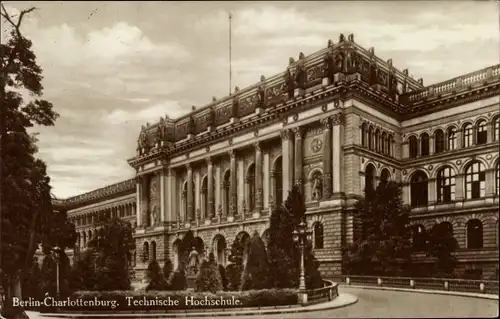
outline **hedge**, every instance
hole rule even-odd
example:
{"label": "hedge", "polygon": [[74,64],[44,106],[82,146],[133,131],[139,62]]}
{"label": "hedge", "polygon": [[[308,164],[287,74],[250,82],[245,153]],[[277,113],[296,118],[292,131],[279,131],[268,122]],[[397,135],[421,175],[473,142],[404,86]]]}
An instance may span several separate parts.
{"label": "hedge", "polygon": [[[75,304],[68,306],[62,306],[58,307],[58,311],[63,312],[71,311],[78,312],[97,311],[101,312],[106,311],[112,312],[121,311],[139,311],[205,309],[255,307],[294,305],[298,303],[296,290],[290,289],[269,289],[265,290],[258,290],[227,292],[219,292],[215,294],[206,292],[180,291],[82,291],[75,292],[69,299]],[[102,305],[78,305],[95,300],[99,301]],[[54,306],[46,310],[55,311]],[[226,304],[221,304],[222,299]]]}

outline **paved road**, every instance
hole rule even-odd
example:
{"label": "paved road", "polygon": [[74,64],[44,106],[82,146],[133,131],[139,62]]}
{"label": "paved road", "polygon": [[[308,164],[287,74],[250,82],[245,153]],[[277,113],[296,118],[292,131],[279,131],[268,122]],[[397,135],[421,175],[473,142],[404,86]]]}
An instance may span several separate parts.
{"label": "paved road", "polygon": [[[358,302],[350,306],[336,309],[322,311],[290,314],[281,314],[260,316],[258,317],[269,319],[298,318],[406,318],[411,317],[415,318],[422,317],[453,317],[457,318],[484,317],[497,317],[499,312],[499,301],[448,295],[427,294],[384,290],[378,290],[340,287],[339,291],[355,295],[358,297]],[[257,316],[237,316],[236,319],[255,319]],[[191,319],[207,319],[216,317],[188,317]],[[30,318],[37,318],[37,315]],[[222,318],[227,319],[227,316]]]}
{"label": "paved road", "polygon": [[[497,317],[498,313],[499,301],[457,296],[430,294],[394,291],[348,288],[339,288],[340,293],[344,292],[358,296],[358,302],[350,306],[330,310],[304,313],[288,314],[266,315],[261,317],[268,319],[297,318],[398,318],[411,317],[415,318],[422,317],[460,317],[464,318],[471,317]],[[237,319],[255,319],[255,316],[238,316]]]}

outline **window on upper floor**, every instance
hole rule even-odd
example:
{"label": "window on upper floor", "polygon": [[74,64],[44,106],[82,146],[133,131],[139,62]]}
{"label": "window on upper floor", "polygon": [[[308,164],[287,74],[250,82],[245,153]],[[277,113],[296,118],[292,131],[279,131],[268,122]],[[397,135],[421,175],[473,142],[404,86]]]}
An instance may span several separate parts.
{"label": "window on upper floor", "polygon": [[374,150],[377,152],[379,151],[380,143],[380,131],[377,129],[375,132],[374,140],[375,144],[374,146]]}
{"label": "window on upper floor", "polygon": [[382,146],[382,152],[384,155],[388,155],[389,154],[388,150],[389,146],[388,148],[389,143],[388,139],[387,134],[386,132],[383,132],[381,136]]}
{"label": "window on upper floor", "polygon": [[434,151],[436,152],[434,153],[440,153],[444,151],[445,149],[445,140],[444,133],[441,129],[437,129],[434,134],[435,147]]}
{"label": "window on upper floor", "polygon": [[390,179],[390,173],[388,169],[386,168],[384,168],[381,173],[380,181],[383,183],[385,183],[389,181]]}
{"label": "window on upper floor", "polygon": [[226,217],[229,213],[230,207],[231,194],[230,193],[230,172],[231,171],[227,170],[224,176],[223,183],[223,204],[224,214]]}
{"label": "window on upper floor", "polygon": [[409,139],[409,157],[412,158],[416,158],[418,155],[418,142],[416,137],[415,136],[411,136]]}
{"label": "window on upper floor", "polygon": [[389,134],[388,139],[388,143],[387,148],[388,146],[387,154],[390,156],[394,156],[394,151],[393,146],[394,142],[394,138],[392,134]]}
{"label": "window on upper floor", "polygon": [[274,179],[275,190],[274,191],[274,199],[275,203],[278,207],[282,205],[283,199],[283,182],[282,178],[283,170],[282,161],[282,157],[280,156],[275,160],[274,165],[274,170],[272,178]]}
{"label": "window on upper floor", "polygon": [[457,136],[456,134],[456,130],[454,127],[450,127],[447,131],[447,149],[450,151],[455,149],[456,147],[456,140]]}
{"label": "window on upper floor", "polygon": [[479,145],[488,143],[487,142],[487,124],[485,120],[482,120],[478,122],[476,127],[477,129],[477,144]]}
{"label": "window on upper floor", "polygon": [[413,207],[428,206],[428,179],[426,174],[422,171],[418,171],[414,173],[411,179],[410,185],[411,205]]}
{"label": "window on upper floor", "polygon": [[467,222],[466,230],[467,232],[467,248],[470,249],[479,249],[483,247],[483,225],[481,221],[477,219],[472,219]]}
{"label": "window on upper floor", "polygon": [[474,199],[481,198],[485,196],[485,178],[484,165],[478,161],[474,161],[468,165],[465,172],[465,189],[466,199]]}
{"label": "window on upper floor", "polygon": [[371,151],[373,148],[373,130],[371,126],[368,130],[368,147]]}
{"label": "window on upper floor", "polygon": [[493,128],[494,136],[493,134],[494,141],[499,141],[500,139],[500,116],[498,116],[494,118],[493,123]]}
{"label": "window on upper floor", "polygon": [[368,146],[367,145],[366,137],[367,131],[367,126],[364,122],[361,126],[361,145],[364,147]]}
{"label": "window on upper floor", "polygon": [[249,202],[247,206],[249,212],[253,212],[255,208],[255,164],[252,164],[249,168],[247,173],[248,193],[248,200]]}
{"label": "window on upper floor", "polygon": [[463,147],[469,147],[473,145],[473,128],[472,124],[468,123],[463,127]]}
{"label": "window on upper floor", "polygon": [[437,178],[437,201],[441,203],[445,203],[450,202],[455,200],[455,175],[451,167],[445,166],[438,171]]}
{"label": "window on upper floor", "polygon": [[420,152],[421,156],[425,156],[429,155],[429,135],[426,133],[424,133],[420,135],[421,150]]}

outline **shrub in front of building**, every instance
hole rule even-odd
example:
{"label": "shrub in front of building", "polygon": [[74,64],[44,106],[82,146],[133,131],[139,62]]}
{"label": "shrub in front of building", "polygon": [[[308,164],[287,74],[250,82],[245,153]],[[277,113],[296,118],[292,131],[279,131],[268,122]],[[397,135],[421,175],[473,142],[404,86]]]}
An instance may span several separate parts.
{"label": "shrub in front of building", "polygon": [[210,292],[215,293],[223,290],[222,280],[220,274],[218,267],[215,261],[214,254],[210,252],[209,256],[209,260],[204,260],[201,265],[200,269],[196,277],[196,292]]}
{"label": "shrub in front of building", "polygon": [[173,272],[168,283],[169,289],[175,291],[179,291],[187,289],[187,282],[183,263],[180,263],[179,266],[176,271]]}
{"label": "shrub in front of building", "polygon": [[228,283],[227,286],[227,290],[232,291],[236,291],[240,290],[241,286],[241,279],[243,270],[242,259],[243,251],[243,247],[239,240],[235,240],[231,247],[231,252],[229,258],[229,263],[226,268],[226,274]]}
{"label": "shrub in front of building", "polygon": [[173,271],[173,265],[170,259],[168,258],[167,258],[164,264],[163,269],[163,275],[166,280],[167,280],[170,278]]}
{"label": "shrub in front of building", "polygon": [[219,264],[218,267],[218,268],[221,278],[223,290],[226,291],[228,290],[228,282],[227,278],[226,271],[223,265]]}
{"label": "shrub in front of building", "polygon": [[146,288],[146,291],[153,290],[166,290],[168,287],[166,279],[164,277],[162,270],[157,261],[152,261],[148,266],[146,273],[148,284]]}
{"label": "shrub in front of building", "polygon": [[241,290],[252,290],[269,289],[274,287],[274,280],[268,259],[264,243],[256,231],[250,240],[249,249],[247,260],[242,276],[242,284]]}

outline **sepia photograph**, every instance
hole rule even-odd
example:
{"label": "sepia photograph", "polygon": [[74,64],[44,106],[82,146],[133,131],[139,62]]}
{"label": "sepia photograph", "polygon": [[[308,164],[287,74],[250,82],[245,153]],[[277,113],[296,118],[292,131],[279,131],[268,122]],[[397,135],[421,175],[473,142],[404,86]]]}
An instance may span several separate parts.
{"label": "sepia photograph", "polygon": [[0,189],[0,319],[143,318],[482,318],[499,316],[500,92],[500,4],[496,1],[1,1]]}

